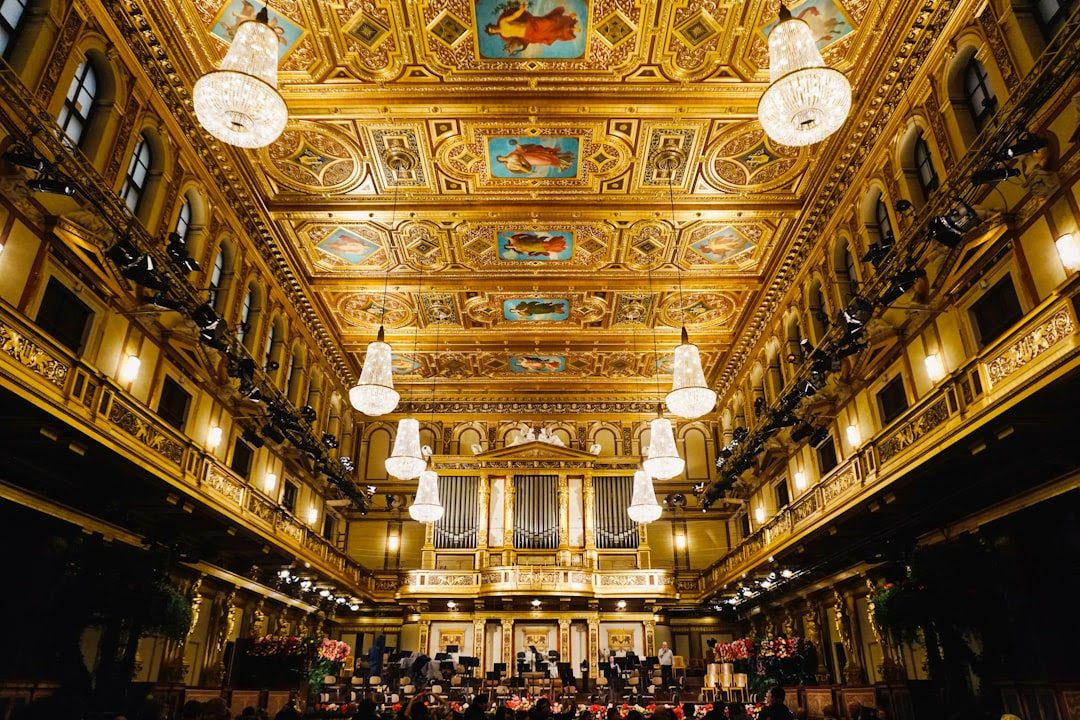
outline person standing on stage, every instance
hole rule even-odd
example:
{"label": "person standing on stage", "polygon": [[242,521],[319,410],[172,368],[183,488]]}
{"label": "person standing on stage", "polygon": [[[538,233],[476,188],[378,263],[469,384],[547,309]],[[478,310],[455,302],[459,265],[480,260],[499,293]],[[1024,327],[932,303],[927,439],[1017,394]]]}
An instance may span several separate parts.
{"label": "person standing on stage", "polygon": [[673,653],[666,641],[662,643],[657,656],[660,666],[663,686],[666,688],[674,685],[673,674]]}

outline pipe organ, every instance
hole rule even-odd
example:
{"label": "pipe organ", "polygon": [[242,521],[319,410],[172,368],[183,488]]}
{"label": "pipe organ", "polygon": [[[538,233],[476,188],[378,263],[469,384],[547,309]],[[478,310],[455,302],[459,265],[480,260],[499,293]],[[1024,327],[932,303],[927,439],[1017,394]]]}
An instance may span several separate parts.
{"label": "pipe organ", "polygon": [[593,477],[596,498],[594,523],[595,527],[595,544],[598,549],[634,549],[638,547],[639,539],[637,524],[629,518],[627,512],[632,496],[633,478],[625,476]]}
{"label": "pipe organ", "polygon": [[558,502],[558,475],[514,475],[515,503],[513,511],[514,527],[513,540],[515,549],[557,549],[559,545],[559,519],[561,514]]}
{"label": "pipe organ", "polygon": [[473,549],[477,548],[478,522],[478,499],[479,478],[475,476],[440,476],[438,481],[439,489],[439,496],[444,507],[444,515],[434,524],[433,541],[435,547],[441,549]]}

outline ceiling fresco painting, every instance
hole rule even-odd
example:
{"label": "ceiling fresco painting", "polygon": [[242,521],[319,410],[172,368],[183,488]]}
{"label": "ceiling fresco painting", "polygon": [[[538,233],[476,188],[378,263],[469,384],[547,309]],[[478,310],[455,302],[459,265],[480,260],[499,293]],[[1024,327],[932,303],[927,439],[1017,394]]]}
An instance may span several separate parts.
{"label": "ceiling fresco painting", "polygon": [[[578,382],[582,392],[608,397],[654,392],[656,375],[666,373],[683,324],[694,331],[708,379],[717,379],[771,274],[792,250],[805,197],[833,170],[814,150],[772,144],[755,119],[756,104],[768,81],[766,34],[778,16],[779,0],[409,0],[269,0],[268,11],[279,40],[280,88],[290,112],[286,131],[268,147],[229,156],[253,191],[320,316],[357,373],[376,330],[383,325],[403,392],[433,375],[481,384],[493,393],[547,393]],[[220,62],[238,22],[260,9],[246,0],[181,0],[176,6],[150,0],[159,29],[190,50],[193,77]],[[868,22],[869,0],[802,0],[791,9],[810,23],[826,60],[859,84],[859,55],[874,39],[859,29]]]}

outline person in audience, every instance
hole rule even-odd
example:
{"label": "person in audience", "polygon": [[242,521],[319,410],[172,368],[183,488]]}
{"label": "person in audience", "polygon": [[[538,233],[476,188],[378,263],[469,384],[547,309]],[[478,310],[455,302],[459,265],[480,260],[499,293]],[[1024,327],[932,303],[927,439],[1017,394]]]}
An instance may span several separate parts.
{"label": "person in audience", "polygon": [[793,720],[793,715],[789,708],[785,705],[785,692],[783,688],[778,685],[774,685],[766,692],[765,702],[765,706],[761,712],[757,715],[757,720]]}
{"label": "person in audience", "polygon": [[297,708],[295,699],[290,699],[280,711],[275,716],[275,720],[300,720],[301,716]]}
{"label": "person in audience", "polygon": [[809,713],[807,708],[802,707],[798,707],[794,714],[795,720],[809,720]]}
{"label": "person in audience", "polygon": [[230,720],[231,714],[224,699],[219,697],[215,697],[205,702],[203,706],[203,714],[204,720]]}
{"label": "person in audience", "polygon": [[831,705],[828,705],[823,708],[823,714],[824,720],[838,720],[838,715],[835,706]]}
{"label": "person in audience", "polygon": [[373,700],[365,698],[356,704],[356,708],[352,716],[352,720],[378,720],[377,706]]}
{"label": "person in audience", "polygon": [[741,720],[747,716],[746,710],[746,706],[742,703],[736,701],[734,702],[729,702],[725,707],[725,715],[730,720]]}
{"label": "person in audience", "polygon": [[486,694],[481,693],[476,696],[466,709],[463,715],[464,720],[483,720],[487,712],[489,699]]}
{"label": "person in audience", "polygon": [[426,703],[427,694],[417,692],[410,701],[406,707],[403,714],[406,720],[428,720],[429,715]]}
{"label": "person in audience", "polygon": [[627,713],[624,720],[644,720],[644,716],[641,712],[637,710],[632,708]]}
{"label": "person in audience", "polygon": [[541,696],[535,703],[528,714],[530,720],[551,720],[553,714],[550,700],[546,696]]}
{"label": "person in audience", "polygon": [[196,700],[188,700],[182,707],[180,713],[180,720],[202,720],[203,716],[203,704]]}
{"label": "person in audience", "polygon": [[674,711],[669,707],[665,706],[655,708],[652,717],[653,720],[677,720]]}

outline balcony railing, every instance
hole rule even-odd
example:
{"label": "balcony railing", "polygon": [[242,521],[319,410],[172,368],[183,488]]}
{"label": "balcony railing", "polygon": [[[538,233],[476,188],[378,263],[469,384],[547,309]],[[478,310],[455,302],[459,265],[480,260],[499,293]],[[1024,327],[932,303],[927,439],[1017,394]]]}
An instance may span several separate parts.
{"label": "balcony railing", "polygon": [[494,567],[473,571],[420,570],[404,573],[398,593],[404,597],[441,596],[451,591],[458,595],[477,597],[495,595],[503,596],[510,593],[591,595],[597,597],[623,597],[629,595],[647,595],[654,598],[674,599],[679,591],[674,574],[665,570],[617,570],[607,571],[560,567],[529,566],[525,567]]}
{"label": "balcony railing", "polygon": [[52,412],[162,478],[184,488],[191,495],[244,521],[254,530],[364,595],[375,593],[375,581],[371,574],[319,535],[254,488],[219,461],[169,425],[108,378],[78,358],[8,308],[0,306],[0,374],[9,378],[19,387],[32,386],[36,396],[51,403]]}
{"label": "balcony railing", "polygon": [[[1030,388],[1037,379],[1053,371],[1059,365],[1077,360],[1080,343],[1076,313],[1072,297],[1058,297],[1045,302],[1011,333],[990,346],[872,439],[855,455],[836,468],[703,573],[702,597],[733,581],[797,539],[825,525],[860,500],[898,478],[914,464],[925,460],[943,447],[941,440],[958,427],[992,416],[996,407]],[[986,391],[975,392],[973,385]]]}

